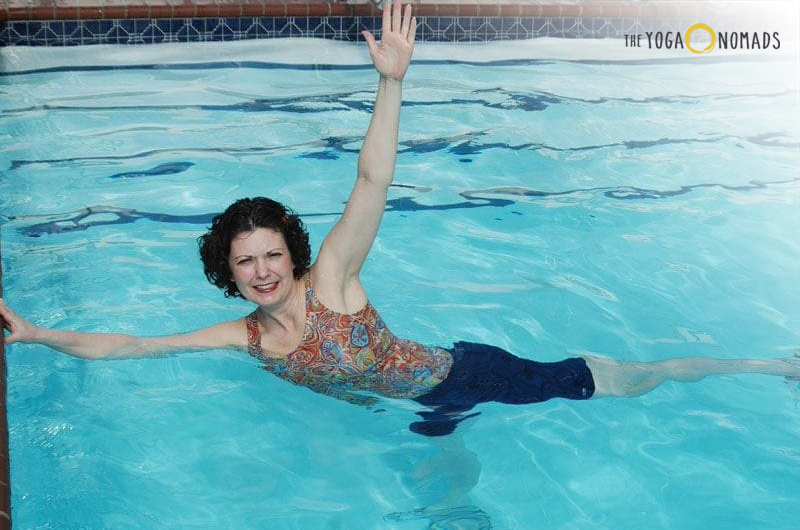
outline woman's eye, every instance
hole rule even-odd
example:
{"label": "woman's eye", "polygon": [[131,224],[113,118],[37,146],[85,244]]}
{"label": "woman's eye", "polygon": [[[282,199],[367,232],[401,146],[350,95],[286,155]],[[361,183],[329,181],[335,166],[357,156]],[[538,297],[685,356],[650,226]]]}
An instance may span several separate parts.
{"label": "woman's eye", "polygon": [[239,260],[237,263],[237,265],[240,265],[245,264],[251,261],[251,258],[244,258],[246,259]]}

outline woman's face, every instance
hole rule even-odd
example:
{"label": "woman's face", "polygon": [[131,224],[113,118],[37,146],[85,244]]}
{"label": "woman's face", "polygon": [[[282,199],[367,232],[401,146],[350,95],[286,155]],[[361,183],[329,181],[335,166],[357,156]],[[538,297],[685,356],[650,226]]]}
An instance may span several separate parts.
{"label": "woman's face", "polygon": [[229,266],[238,289],[245,298],[262,306],[275,305],[288,298],[294,284],[293,265],[286,241],[281,232],[267,228],[256,228],[255,230],[238,234],[232,241],[228,259]]}

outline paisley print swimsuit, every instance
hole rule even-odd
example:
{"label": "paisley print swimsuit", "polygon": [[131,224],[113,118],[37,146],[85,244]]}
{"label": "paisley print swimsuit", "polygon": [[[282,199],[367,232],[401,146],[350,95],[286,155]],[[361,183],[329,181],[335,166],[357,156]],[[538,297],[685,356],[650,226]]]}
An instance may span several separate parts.
{"label": "paisley print swimsuit", "polygon": [[353,314],[338,313],[324,306],[316,297],[309,273],[304,276],[305,286],[305,306],[306,316],[303,337],[300,346],[285,357],[270,357],[263,352],[260,343],[260,333],[256,311],[246,317],[249,353],[262,361],[267,369],[282,378],[319,392],[355,402],[364,397],[350,391],[367,391],[394,398],[413,398],[425,394],[446,378],[454,361],[449,351],[436,347],[427,347],[415,342],[398,338],[388,328],[374,307],[368,301],[364,308]]}

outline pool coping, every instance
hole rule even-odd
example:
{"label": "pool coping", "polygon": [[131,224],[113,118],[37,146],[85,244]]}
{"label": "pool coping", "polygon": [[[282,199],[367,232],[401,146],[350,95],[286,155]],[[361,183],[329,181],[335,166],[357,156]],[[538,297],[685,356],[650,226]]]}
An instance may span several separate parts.
{"label": "pool coping", "polygon": [[[6,530],[11,528],[10,487],[9,457],[8,444],[8,429],[6,403],[6,380],[5,343],[2,326],[6,323],[0,316],[0,530]],[[0,298],[3,294],[2,281],[2,240],[0,237]]]}
{"label": "pool coping", "polygon": [[[0,6],[0,21],[23,20],[75,20],[149,18],[282,17],[377,16],[383,11],[370,0],[328,1],[284,0],[249,0],[221,3],[217,0],[138,0],[130,6],[123,0],[67,0],[54,5],[53,1],[39,0],[28,1],[26,6],[17,5],[11,0]],[[631,17],[638,18],[678,18],[719,17],[722,11],[716,6],[699,2],[689,2],[657,0],[653,1],[575,0],[568,2],[525,0],[441,0],[435,1],[411,0],[416,16],[469,17],[560,17],[605,18]],[[743,2],[738,5],[728,6],[723,10],[726,18],[758,18],[764,14],[753,2]]]}

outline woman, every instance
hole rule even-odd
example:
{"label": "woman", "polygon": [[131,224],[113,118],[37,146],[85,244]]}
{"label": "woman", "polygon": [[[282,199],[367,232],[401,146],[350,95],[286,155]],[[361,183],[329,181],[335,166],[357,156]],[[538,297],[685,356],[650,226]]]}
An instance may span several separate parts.
{"label": "woman", "polygon": [[369,301],[358,275],[378,230],[395,164],[402,81],[411,58],[416,28],[410,5],[403,9],[399,1],[384,8],[381,45],[377,45],[370,31],[363,32],[375,67],[380,75],[373,115],[359,156],[357,177],[344,213],[323,241],[315,262],[311,266],[308,236],[299,218],[279,203],[265,198],[241,199],[215,218],[208,233],[200,238],[200,250],[207,277],[229,296],[240,296],[258,305],[251,315],[184,334],[156,337],[86,333],[41,328],[25,321],[0,300],[0,312],[10,333],[5,342],[35,342],[86,359],[152,356],[177,351],[228,348],[245,349],[262,360],[276,375],[326,394],[360,404],[371,404],[375,399],[352,391],[365,391],[386,396],[413,399],[433,410],[419,413],[424,419],[411,425],[413,431],[430,436],[451,433],[467,412],[480,402],[533,403],[556,397],[585,399],[608,396],[638,396],[667,380],[696,381],[710,374],[754,372],[800,378],[799,359],[735,360],[684,358],[646,363],[624,362],[590,356],[568,359],[555,363],[536,363],[488,345],[459,342],[450,349],[425,346],[393,336]]}

